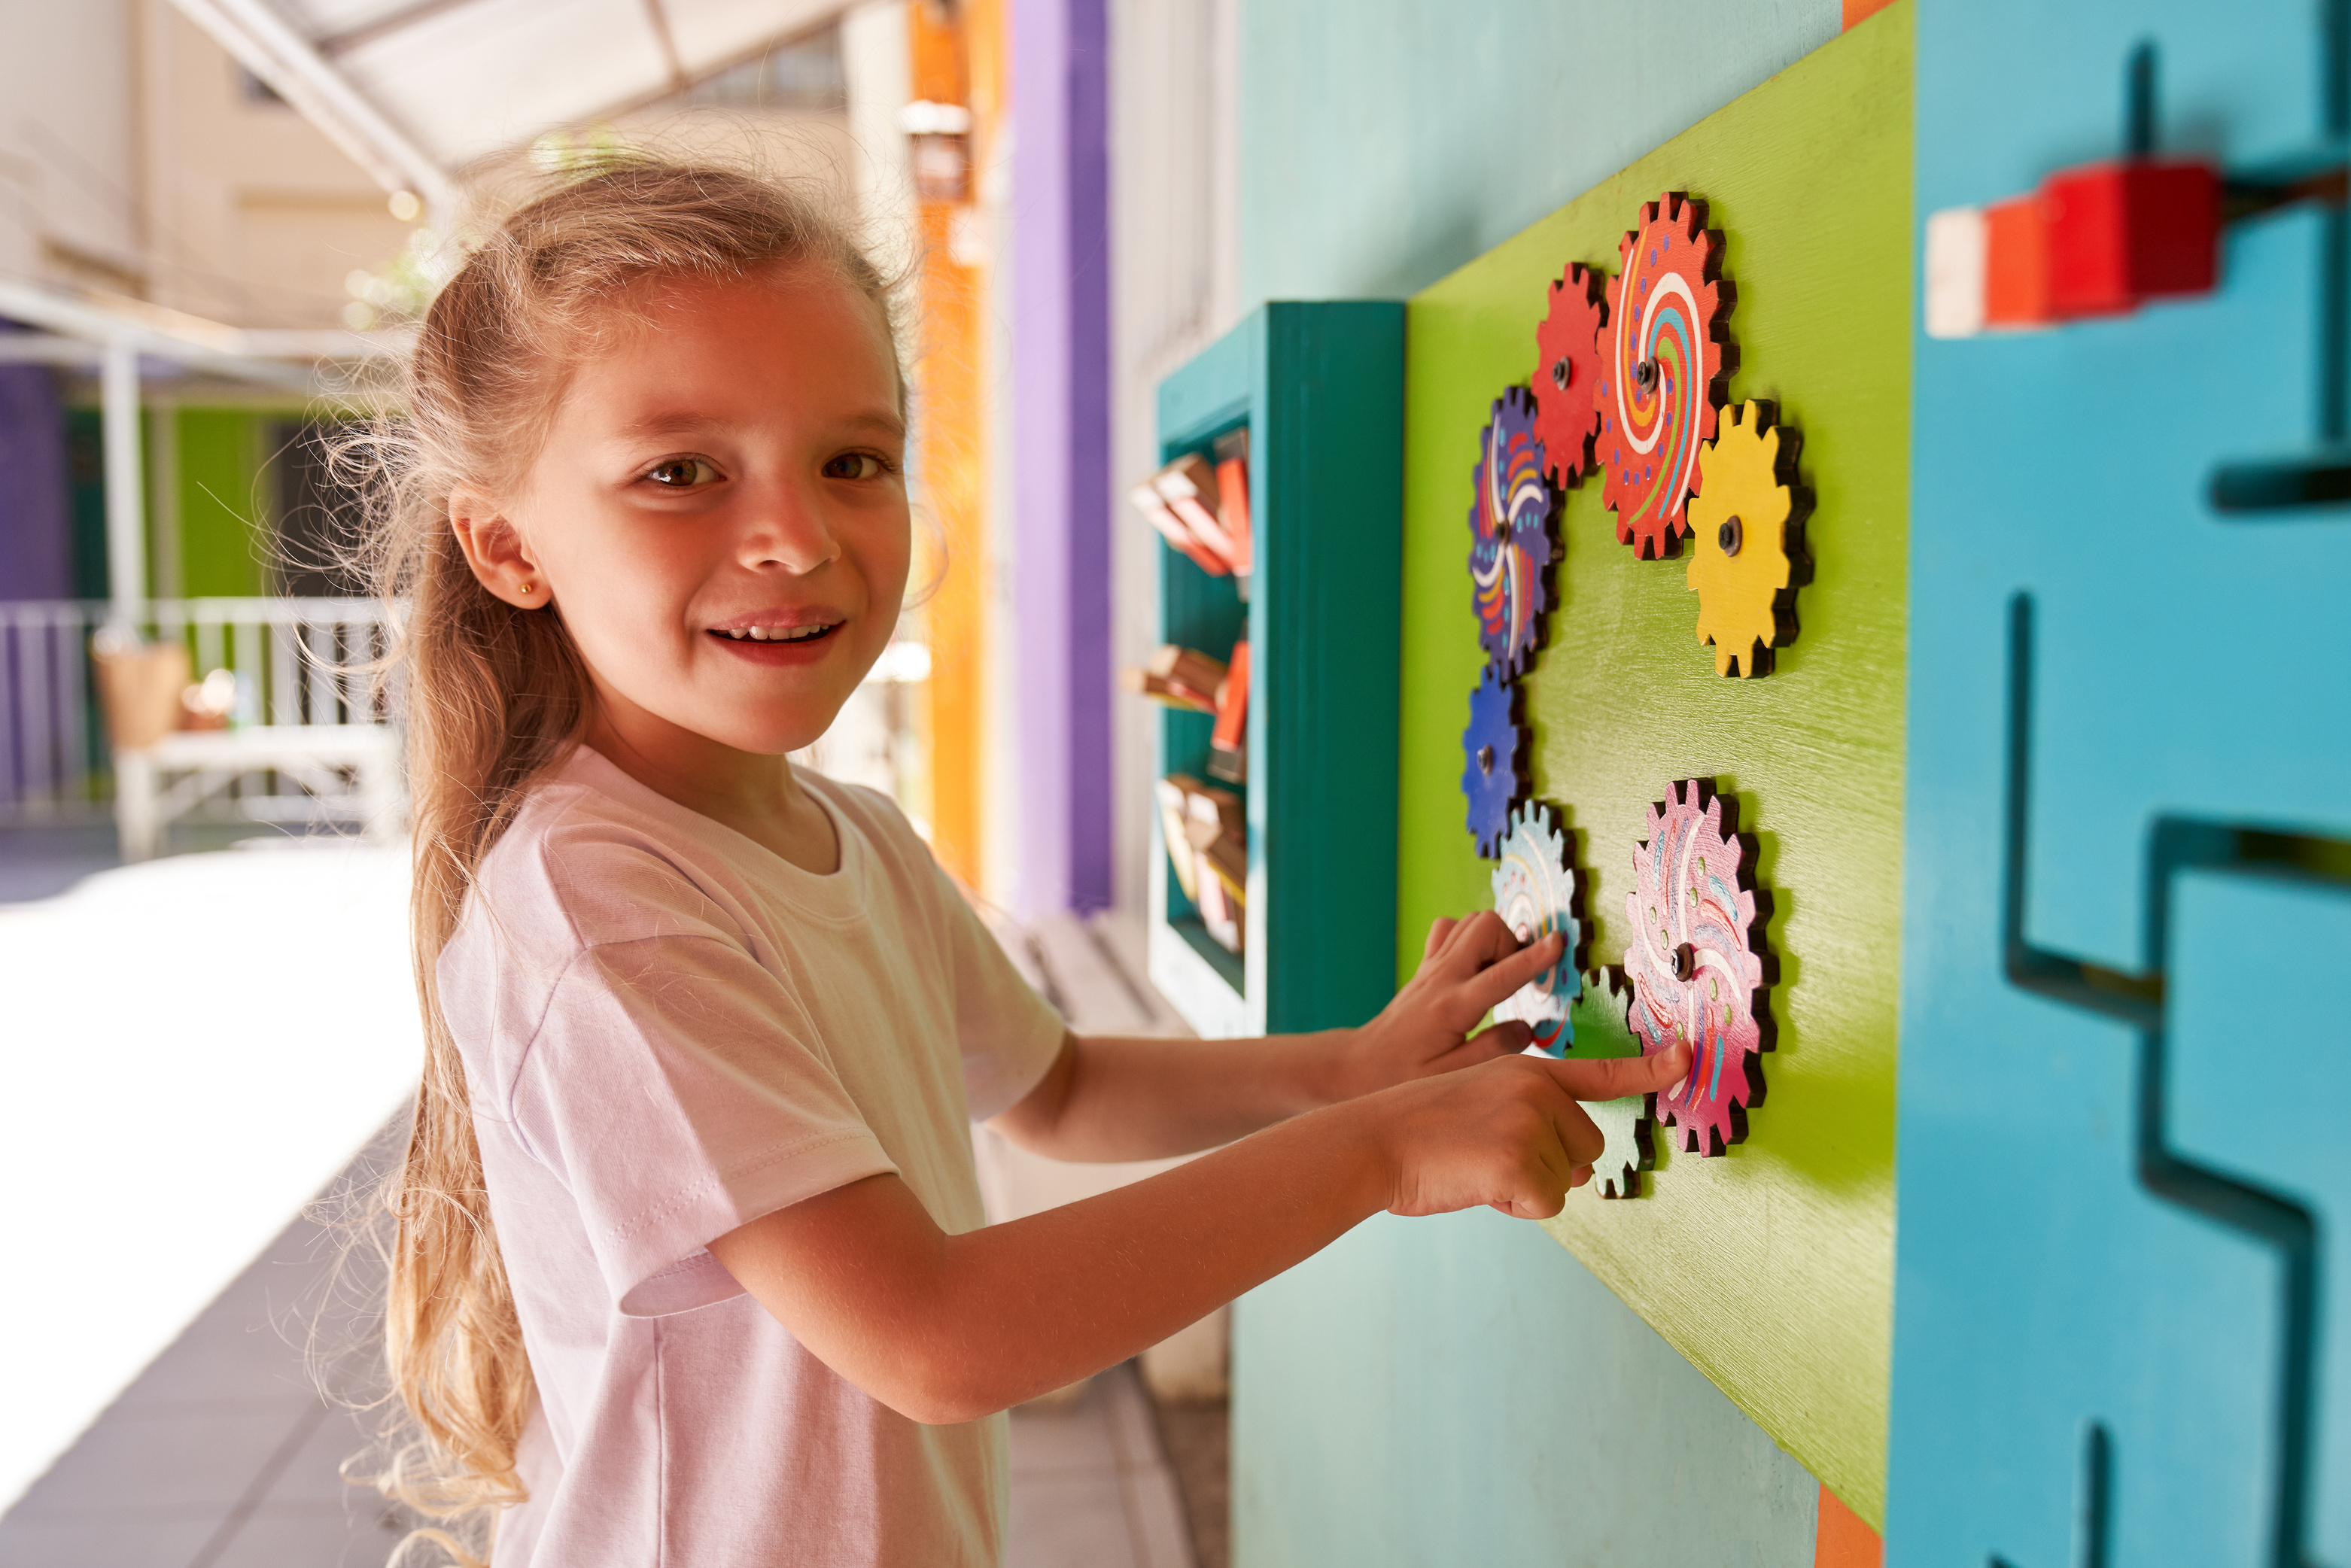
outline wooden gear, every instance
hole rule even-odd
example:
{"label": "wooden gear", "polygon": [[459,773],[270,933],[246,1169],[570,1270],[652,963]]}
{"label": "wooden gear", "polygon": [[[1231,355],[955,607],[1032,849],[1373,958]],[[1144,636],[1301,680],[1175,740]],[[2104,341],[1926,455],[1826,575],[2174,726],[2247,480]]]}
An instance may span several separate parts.
{"label": "wooden gear", "polygon": [[1531,386],[1537,406],[1535,431],[1545,455],[1545,472],[1557,486],[1570,486],[1591,468],[1593,439],[1599,425],[1600,345],[1608,313],[1603,287],[1605,274],[1573,262],[1551,287],[1549,309],[1536,330],[1538,362]]}
{"label": "wooden gear", "polygon": [[1616,535],[1646,559],[1671,557],[1688,526],[1685,503],[1699,484],[1698,448],[1713,437],[1732,359],[1724,325],[1733,297],[1730,286],[1719,278],[1721,235],[1705,228],[1705,204],[1671,191],[1643,208],[1641,225],[1621,241],[1621,274],[1608,282],[1607,324],[1600,332],[1600,429],[1593,455],[1602,475],[1604,501],[1617,514]]}
{"label": "wooden gear", "polygon": [[1753,847],[1736,833],[1736,802],[1716,794],[1710,779],[1677,782],[1647,812],[1647,841],[1634,852],[1635,884],[1625,897],[1630,935],[1624,967],[1635,991],[1627,1019],[1646,1056],[1687,1041],[1694,1052],[1689,1074],[1656,1098],[1659,1119],[1680,1129],[1685,1149],[1712,1157],[1747,1136],[1747,1111],[1764,1098],[1760,1055],[1771,1041],[1762,998],[1768,971],[1754,932],[1760,915],[1751,876]]}
{"label": "wooden gear", "polygon": [[1496,1019],[1525,1021],[1534,1030],[1534,1046],[1552,1057],[1562,1057],[1573,1037],[1569,1010],[1583,987],[1577,963],[1583,930],[1577,914],[1578,892],[1570,843],[1559,829],[1552,808],[1531,801],[1512,813],[1491,883],[1495,910],[1522,944],[1556,933],[1564,936],[1566,948],[1559,962],[1494,1009]]}
{"label": "wooden gear", "polygon": [[1713,643],[1718,674],[1756,676],[1771,673],[1772,649],[1795,638],[1794,588],[1809,575],[1802,546],[1798,492],[1792,482],[1798,437],[1794,432],[1776,425],[1771,403],[1752,401],[1728,410],[1716,439],[1699,454],[1703,489],[1687,505],[1694,549],[1686,572],[1687,585],[1700,597],[1696,635],[1700,643]]}

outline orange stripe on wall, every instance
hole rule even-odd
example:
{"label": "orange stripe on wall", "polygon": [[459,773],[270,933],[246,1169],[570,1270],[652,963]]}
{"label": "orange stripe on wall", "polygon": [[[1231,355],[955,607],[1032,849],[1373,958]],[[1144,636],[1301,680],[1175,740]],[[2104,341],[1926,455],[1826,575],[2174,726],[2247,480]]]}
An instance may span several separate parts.
{"label": "orange stripe on wall", "polygon": [[[1884,1549],[1880,1536],[1823,1485],[1820,1491],[1816,1536],[1815,1568],[1881,1568]],[[1848,10],[1856,0],[1847,0]]]}
{"label": "orange stripe on wall", "polygon": [[[950,235],[958,204],[925,201],[918,205],[923,256],[920,282],[922,320],[914,378],[917,390],[922,496],[946,534],[949,568],[937,593],[923,610],[925,638],[933,652],[932,675],[923,687],[918,712],[926,734],[933,851],[944,866],[969,887],[983,887],[985,738],[987,732],[987,608],[989,591],[982,371],[985,284],[980,269],[954,260]],[[913,3],[908,6],[914,96],[935,102],[965,103],[967,95],[965,37],[953,12]]]}
{"label": "orange stripe on wall", "polygon": [[1842,0],[1842,26],[1847,30],[1893,4],[1895,0]]}

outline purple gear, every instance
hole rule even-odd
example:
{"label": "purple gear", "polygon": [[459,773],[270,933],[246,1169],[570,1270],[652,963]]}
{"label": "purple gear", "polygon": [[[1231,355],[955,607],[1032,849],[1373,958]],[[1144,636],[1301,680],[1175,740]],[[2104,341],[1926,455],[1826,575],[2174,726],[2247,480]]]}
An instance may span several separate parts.
{"label": "purple gear", "polygon": [[1510,829],[1510,810],[1521,792],[1524,729],[1515,719],[1515,687],[1503,682],[1493,664],[1489,664],[1469,697],[1470,721],[1462,737],[1466,761],[1461,786],[1468,802],[1468,825],[1482,858],[1495,859]]}
{"label": "purple gear", "polygon": [[1474,471],[1476,495],[1468,516],[1473,542],[1468,559],[1481,643],[1489,661],[1512,679],[1527,672],[1541,637],[1547,597],[1543,578],[1553,559],[1551,528],[1557,496],[1544,476],[1545,448],[1535,434],[1536,405],[1527,388],[1515,385],[1493,403],[1490,420],[1480,434],[1479,460]]}

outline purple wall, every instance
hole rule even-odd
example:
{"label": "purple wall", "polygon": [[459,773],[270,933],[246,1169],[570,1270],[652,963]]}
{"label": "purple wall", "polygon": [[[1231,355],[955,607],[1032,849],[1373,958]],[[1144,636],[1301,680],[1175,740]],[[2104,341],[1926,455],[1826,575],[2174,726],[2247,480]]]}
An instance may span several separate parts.
{"label": "purple wall", "polygon": [[1010,734],[1019,749],[1018,841],[1024,862],[1016,880],[1024,915],[1107,907],[1112,898],[1110,277],[1108,246],[1107,50],[1105,0],[1019,0],[1012,6],[1013,233],[1011,249],[1013,513],[1008,520],[1015,709]]}
{"label": "purple wall", "polygon": [[0,600],[66,599],[73,595],[72,526],[64,414],[51,371],[37,365],[0,365]]}

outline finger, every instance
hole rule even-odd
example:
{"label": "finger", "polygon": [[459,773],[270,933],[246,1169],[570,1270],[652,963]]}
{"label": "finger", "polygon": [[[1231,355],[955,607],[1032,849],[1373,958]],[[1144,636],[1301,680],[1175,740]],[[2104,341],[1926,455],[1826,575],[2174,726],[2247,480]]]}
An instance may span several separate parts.
{"label": "finger", "polygon": [[1521,1020],[1503,1020],[1479,1032],[1439,1061],[1447,1061],[1458,1056],[1461,1060],[1454,1065],[1468,1065],[1501,1057],[1523,1054],[1533,1042],[1533,1030],[1531,1025]]}
{"label": "finger", "polygon": [[1561,1144],[1571,1169],[1581,1167],[1587,1172],[1605,1149],[1605,1138],[1581,1104],[1570,1100],[1554,1118]]}
{"label": "finger", "polygon": [[1489,910],[1476,912],[1456,923],[1444,953],[1446,973],[1455,979],[1466,979],[1520,948],[1517,937],[1497,914]]}
{"label": "finger", "polygon": [[1687,1043],[1678,1043],[1663,1052],[1646,1056],[1593,1060],[1544,1060],[1556,1082],[1578,1102],[1600,1102],[1665,1090],[1682,1080],[1689,1071],[1692,1053]]}
{"label": "finger", "polygon": [[1550,933],[1504,956],[1472,977],[1465,988],[1467,995],[1481,1014],[1504,1000],[1561,962],[1565,953],[1565,940],[1560,933]]}
{"label": "finger", "polygon": [[1425,966],[1441,952],[1458,923],[1454,918],[1440,916],[1433,922],[1425,947],[1422,962]]}
{"label": "finger", "polygon": [[1572,1175],[1571,1186],[1580,1186],[1587,1184],[1592,1180],[1594,1166],[1589,1165],[1576,1166]]}

